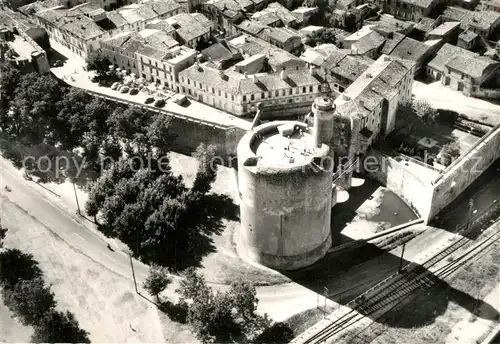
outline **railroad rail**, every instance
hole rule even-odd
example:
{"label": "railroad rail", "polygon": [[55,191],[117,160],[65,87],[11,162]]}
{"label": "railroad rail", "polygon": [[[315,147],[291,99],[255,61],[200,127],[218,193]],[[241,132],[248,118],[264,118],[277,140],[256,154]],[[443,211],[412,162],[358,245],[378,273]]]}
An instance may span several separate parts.
{"label": "railroad rail", "polygon": [[[328,317],[330,324],[312,334],[306,332],[295,339],[292,343],[325,343],[352,325],[356,324],[367,316],[378,318],[397,307],[401,307],[403,301],[411,296],[417,291],[431,289],[443,279],[495,243],[500,239],[500,228],[484,239],[456,257],[452,257],[457,251],[465,249],[467,245],[474,244],[467,236],[455,236],[452,243],[419,265],[413,262],[406,265],[403,269],[403,273],[396,272],[378,283],[345,305],[350,309],[335,312]],[[491,212],[491,207],[476,216],[472,223],[482,220],[485,212]],[[467,234],[472,227],[466,227],[460,230],[461,234]],[[497,204],[493,204],[497,210]],[[445,261],[444,265],[440,264]]]}

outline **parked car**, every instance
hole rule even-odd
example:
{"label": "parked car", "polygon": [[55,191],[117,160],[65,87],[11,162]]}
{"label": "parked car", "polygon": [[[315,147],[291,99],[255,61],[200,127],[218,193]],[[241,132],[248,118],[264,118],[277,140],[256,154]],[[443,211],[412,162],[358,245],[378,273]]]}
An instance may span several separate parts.
{"label": "parked car", "polygon": [[116,82],[112,84],[111,89],[113,90],[117,90],[119,86],[121,86],[119,82]]}
{"label": "parked car", "polygon": [[138,89],[136,88],[131,88],[129,94],[131,95],[135,95],[139,93]]}
{"label": "parked car", "polygon": [[59,60],[56,60],[53,64],[54,67],[60,67],[64,65],[63,61]]}
{"label": "parked car", "polygon": [[172,97],[173,102],[181,106],[187,102],[187,97],[185,95],[181,94],[177,94]]}
{"label": "parked car", "polygon": [[148,97],[147,99],[146,97],[145,104],[149,104],[154,102],[156,100],[152,97]]}
{"label": "parked car", "polygon": [[120,88],[120,93],[125,93],[129,92],[129,87],[127,86],[122,86],[124,87]]}
{"label": "parked car", "polygon": [[159,99],[154,102],[154,106],[157,107],[161,108],[165,106],[165,100],[163,99]]}

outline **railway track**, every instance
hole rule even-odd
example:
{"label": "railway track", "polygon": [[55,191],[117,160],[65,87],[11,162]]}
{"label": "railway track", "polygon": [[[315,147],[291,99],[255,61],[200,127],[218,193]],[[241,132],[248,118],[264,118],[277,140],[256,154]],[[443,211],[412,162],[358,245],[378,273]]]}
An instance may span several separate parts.
{"label": "railway track", "polygon": [[[368,316],[375,320],[396,307],[401,307],[403,301],[411,296],[418,290],[428,290],[432,288],[442,280],[479,254],[500,239],[500,229],[495,232],[450,261],[449,257],[472,242],[467,237],[462,236],[421,264],[411,263],[404,267],[404,273],[396,273],[383,280],[347,304],[350,310],[346,311],[321,330],[304,338],[299,337],[291,343],[323,343]],[[444,260],[445,264],[441,266],[436,266]]]}

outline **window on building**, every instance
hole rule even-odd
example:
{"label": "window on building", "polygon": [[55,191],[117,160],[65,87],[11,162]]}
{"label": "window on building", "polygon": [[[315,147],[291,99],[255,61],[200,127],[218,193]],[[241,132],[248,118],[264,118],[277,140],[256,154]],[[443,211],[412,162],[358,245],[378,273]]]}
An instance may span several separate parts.
{"label": "window on building", "polygon": [[286,94],[286,90],[282,90],[282,96],[285,96]]}
{"label": "window on building", "polygon": [[289,98],[291,99],[288,99],[288,103],[292,103],[293,99]]}
{"label": "window on building", "polygon": [[306,93],[306,87],[303,87],[302,90],[303,93]]}
{"label": "window on building", "polygon": [[190,79],[187,80],[188,85],[190,85]]}
{"label": "window on building", "polygon": [[202,84],[200,82],[199,87],[201,90],[202,88]]}
{"label": "window on building", "polygon": [[243,95],[243,100],[245,103],[246,99],[246,95]]}
{"label": "window on building", "polygon": [[227,92],[224,93],[226,94],[224,94],[226,99],[228,98]]}
{"label": "window on building", "polygon": [[231,95],[231,100],[234,101],[234,95]]}
{"label": "window on building", "polygon": [[289,95],[292,95],[293,94],[293,90],[291,87],[289,90]]}
{"label": "window on building", "polygon": [[275,91],[275,96],[278,97],[279,95],[279,91]]}
{"label": "window on building", "polygon": [[263,91],[261,94],[261,99],[264,99],[265,98],[265,94]]}
{"label": "window on building", "polygon": [[251,101],[254,101],[255,99],[255,97],[253,93],[251,96]]}
{"label": "window on building", "polygon": [[188,89],[188,94],[191,95],[192,94],[191,89]]}
{"label": "window on building", "polygon": [[221,90],[218,90],[218,96],[221,96]]}

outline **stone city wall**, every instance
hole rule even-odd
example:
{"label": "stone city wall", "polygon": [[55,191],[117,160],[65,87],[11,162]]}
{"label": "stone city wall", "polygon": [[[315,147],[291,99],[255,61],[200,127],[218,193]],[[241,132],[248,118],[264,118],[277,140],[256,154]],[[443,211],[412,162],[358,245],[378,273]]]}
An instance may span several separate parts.
{"label": "stone city wall", "polygon": [[500,125],[497,125],[442,172],[440,176],[431,182],[424,181],[405,167],[405,165],[382,153],[372,149],[367,155],[377,163],[365,166],[365,173],[387,187],[401,198],[427,223],[462,193],[470,185],[494,162],[500,157]]}
{"label": "stone city wall", "polygon": [[216,154],[226,162],[236,156],[236,150],[238,143],[241,138],[245,134],[245,130],[232,126],[226,126],[213,123],[206,121],[194,119],[181,114],[150,106],[127,101],[122,99],[90,91],[86,91],[93,95],[110,101],[128,106],[133,106],[141,108],[147,111],[164,114],[172,119],[171,127],[176,137],[173,143],[174,150],[181,153],[190,154],[202,143],[207,145],[212,144],[216,147]]}
{"label": "stone city wall", "polygon": [[376,164],[369,164],[365,159],[365,172],[369,176],[388,188],[402,199],[422,218],[427,219],[430,212],[430,205],[432,200],[433,190],[432,185],[424,181],[405,167],[405,165],[379,151],[372,149],[367,154]]}
{"label": "stone city wall", "polygon": [[500,157],[500,125],[497,125],[477,142],[465,153],[458,159],[453,162],[437,179],[432,182],[434,193],[432,203],[432,208],[428,218],[433,217],[454,200],[494,162]]}

